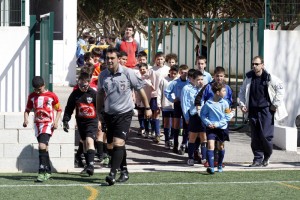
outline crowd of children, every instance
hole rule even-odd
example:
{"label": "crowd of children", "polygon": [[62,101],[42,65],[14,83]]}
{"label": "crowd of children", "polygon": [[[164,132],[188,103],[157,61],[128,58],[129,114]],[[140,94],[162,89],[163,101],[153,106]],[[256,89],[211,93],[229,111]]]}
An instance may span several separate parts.
{"label": "crowd of children", "polygon": [[[161,51],[155,54],[153,67],[147,63],[147,55],[146,51],[140,51],[136,56],[136,61],[131,63],[136,63],[135,67],[130,66],[134,72],[145,83],[143,88],[148,99],[152,115],[151,119],[143,117],[146,109],[138,93],[132,92],[138,114],[139,128],[138,135],[147,138],[152,138],[155,143],[161,143],[161,125],[163,129],[164,140],[166,149],[170,149],[177,154],[188,153],[187,164],[192,167],[196,161],[205,165],[209,174],[214,174],[214,167],[218,167],[219,172],[223,172],[224,142],[229,141],[228,128],[228,123],[235,113],[232,107],[232,92],[229,86],[224,82],[225,72],[224,67],[216,67],[213,79],[209,72],[205,71],[206,63],[206,58],[202,56],[197,57],[195,67],[184,64],[178,65],[177,55],[173,53],[166,55]],[[75,156],[77,167],[84,167],[82,174],[94,175],[94,159],[96,155],[102,165],[109,166],[109,150],[106,143],[105,124],[99,123],[96,110],[96,100],[98,76],[106,68],[105,59],[105,47],[94,45],[95,41],[89,37],[90,44],[81,58],[83,63],[80,60],[81,70],[77,83],[69,97],[64,113],[63,120],[64,131],[68,132],[69,127],[68,123],[75,108],[75,115],[78,131],[81,139],[78,150]],[[40,162],[38,181],[48,180],[51,175],[51,169],[49,165],[49,155],[47,151],[47,147],[50,137],[41,137],[45,133],[50,136],[53,132],[53,127],[44,131],[40,129],[42,122],[48,126],[57,127],[57,118],[53,119],[53,109],[58,111],[58,117],[61,111],[57,97],[46,90],[43,81],[35,77],[32,83],[35,90],[29,97],[24,117],[24,126],[28,125],[28,114],[31,109],[35,109],[35,116],[38,116],[42,109],[46,109],[47,119],[35,120],[39,144]],[[118,59],[120,65],[126,66],[128,55],[125,51],[119,51]],[[40,105],[34,105],[42,99],[52,99],[52,109],[45,108],[46,104]],[[182,142],[179,146],[179,138],[182,134]],[[110,49],[119,46],[110,44]],[[85,162],[81,159],[83,153]],[[112,37],[114,43],[116,38]]]}

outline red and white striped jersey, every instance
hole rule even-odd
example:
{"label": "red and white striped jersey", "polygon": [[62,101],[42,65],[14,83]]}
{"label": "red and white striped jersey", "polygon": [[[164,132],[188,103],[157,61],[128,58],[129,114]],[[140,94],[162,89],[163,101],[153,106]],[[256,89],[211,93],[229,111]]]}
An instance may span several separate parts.
{"label": "red and white striped jersey", "polygon": [[36,136],[37,136],[42,133],[47,133],[52,135],[53,133],[54,111],[54,110],[58,111],[62,111],[61,110],[60,104],[58,98],[53,92],[47,91],[42,93],[38,94],[34,92],[29,95],[26,107],[26,112],[31,112],[29,111],[34,110],[34,116],[35,130]]}

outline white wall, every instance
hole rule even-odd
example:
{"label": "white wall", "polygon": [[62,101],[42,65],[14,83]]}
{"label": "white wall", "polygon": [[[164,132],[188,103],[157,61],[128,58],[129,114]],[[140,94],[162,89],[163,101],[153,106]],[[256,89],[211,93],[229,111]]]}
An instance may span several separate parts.
{"label": "white wall", "polygon": [[[53,83],[57,85],[76,85],[76,60],[75,55],[77,39],[77,1],[71,0],[64,0],[64,9],[63,11],[64,15],[63,30],[64,34],[63,35],[63,40],[54,40],[53,43]],[[38,75],[40,72],[40,41],[36,41],[36,71]]]}
{"label": "white wall", "polygon": [[265,30],[264,35],[264,59],[265,65],[267,70],[280,78],[283,82],[286,90],[286,94],[285,101],[287,108],[289,116],[281,124],[294,127],[295,123],[296,116],[300,114],[300,108],[299,104],[300,96],[300,81],[299,77],[300,71],[300,50],[299,46],[300,42],[300,31],[285,31]]}
{"label": "white wall", "polygon": [[0,53],[1,57],[0,62],[0,112],[18,112],[24,110],[27,99],[28,92],[29,64],[29,31],[28,27],[0,27],[0,45],[1,43]]}

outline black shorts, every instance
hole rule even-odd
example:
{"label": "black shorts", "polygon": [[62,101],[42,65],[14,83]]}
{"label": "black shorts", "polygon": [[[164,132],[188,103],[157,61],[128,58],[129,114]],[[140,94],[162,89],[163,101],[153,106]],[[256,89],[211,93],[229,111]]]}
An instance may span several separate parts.
{"label": "black shorts", "polygon": [[174,111],[162,111],[162,117],[165,118],[173,118],[174,114]]}
{"label": "black shorts", "polygon": [[192,115],[189,114],[189,123],[188,128],[189,126],[189,131],[196,133],[202,132],[206,132],[206,127],[205,125],[200,118],[198,114]]}
{"label": "black shorts", "polygon": [[81,119],[76,119],[77,123],[78,131],[81,139],[84,141],[86,140],[86,137],[89,137],[95,140],[96,139],[96,135],[98,131],[98,120],[95,120],[87,121],[83,123],[79,120]]}
{"label": "black shorts", "polygon": [[42,143],[47,145],[48,146],[51,135],[46,133],[43,133],[39,134],[38,138],[37,136],[38,143]]}
{"label": "black shorts", "polygon": [[207,127],[206,131],[207,135],[207,140],[211,140],[220,141],[218,142],[230,141],[229,137],[228,128],[224,129],[211,129]]}
{"label": "black shorts", "polygon": [[178,102],[174,102],[174,118],[183,118],[183,114],[181,106],[181,102],[179,100]]}
{"label": "black shorts", "polygon": [[126,140],[127,134],[128,134],[132,119],[132,111],[127,112],[122,114],[113,115],[110,115],[106,113],[103,116],[106,124],[107,130],[106,136],[107,134],[107,143],[110,144],[113,142],[113,138],[116,137],[121,139]]}
{"label": "black shorts", "polygon": [[156,98],[151,98],[150,102],[150,106],[151,110],[155,110],[153,111],[159,110],[159,108],[157,104],[157,98],[155,97]]}

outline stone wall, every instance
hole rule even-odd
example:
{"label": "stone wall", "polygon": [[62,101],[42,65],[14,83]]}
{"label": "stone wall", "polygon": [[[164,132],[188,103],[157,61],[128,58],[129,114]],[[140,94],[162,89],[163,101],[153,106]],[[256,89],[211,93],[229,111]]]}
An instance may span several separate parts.
{"label": "stone wall", "polygon": [[[37,172],[39,163],[38,154],[38,144],[33,127],[33,113],[30,113],[29,124],[25,129],[23,126],[23,113],[20,112],[16,113],[0,113],[0,172]],[[74,171],[74,152],[75,130],[74,131],[75,123],[74,117],[69,123],[70,129],[68,133],[64,132],[62,128],[62,124],[60,124],[58,129],[54,131],[54,133],[49,142],[49,153],[52,166],[53,172],[65,172]]]}

